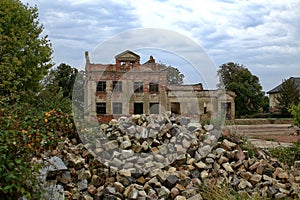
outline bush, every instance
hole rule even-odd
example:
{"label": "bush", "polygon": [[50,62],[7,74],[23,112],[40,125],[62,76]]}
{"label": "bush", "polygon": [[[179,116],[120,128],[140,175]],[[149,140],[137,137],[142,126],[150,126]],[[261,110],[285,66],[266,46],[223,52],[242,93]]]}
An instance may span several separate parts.
{"label": "bush", "polygon": [[292,105],[290,109],[289,110],[289,111],[293,117],[295,122],[294,125],[298,126],[299,128],[300,124],[300,103],[297,105]]}
{"label": "bush", "polygon": [[295,161],[300,160],[300,141],[294,143],[292,147],[280,147],[274,148],[269,150],[272,156],[278,158],[278,160],[288,166],[293,166]]}
{"label": "bush", "polygon": [[72,120],[70,115],[54,109],[46,111],[32,104],[24,103],[19,103],[11,104],[6,101],[0,102],[1,107],[0,112],[0,186],[0,196],[6,199],[16,199],[24,195],[28,199],[38,199],[40,194],[34,173],[41,167],[31,162],[33,157],[39,158],[42,152],[49,150],[55,149],[61,137],[66,136],[74,131]]}

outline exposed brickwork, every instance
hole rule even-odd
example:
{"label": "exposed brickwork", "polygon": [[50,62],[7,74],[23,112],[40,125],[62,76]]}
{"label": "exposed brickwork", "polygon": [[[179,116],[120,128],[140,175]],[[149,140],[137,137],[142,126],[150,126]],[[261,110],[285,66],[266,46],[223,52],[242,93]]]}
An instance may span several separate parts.
{"label": "exposed brickwork", "polygon": [[[140,63],[140,56],[128,50],[115,56],[115,64],[90,64],[88,53],[85,54],[86,58],[86,71],[88,79],[85,91],[85,104],[90,107],[91,115],[97,115],[96,103],[105,103],[106,107],[105,115],[98,115],[98,119],[102,121],[108,121],[115,112],[119,115],[139,114],[140,113],[149,114],[156,112],[162,113],[166,111],[171,111],[182,115],[191,116],[200,116],[204,115],[208,112],[213,115],[217,115],[222,112],[222,106],[226,104],[230,105],[226,110],[230,110],[230,114],[229,118],[234,119],[234,101],[235,93],[216,90],[204,90],[202,84],[178,85],[167,85],[167,70],[159,68],[152,55],[147,62],[143,64]],[[106,85],[105,91],[96,91],[96,86],[99,81],[104,81]],[[135,86],[138,82],[142,83],[140,92],[135,91]],[[113,85],[114,81],[118,81],[120,85],[118,89],[114,89]],[[150,108],[150,106],[159,104],[159,108]],[[121,108],[114,103],[122,104]],[[121,109],[120,113],[118,109]]]}

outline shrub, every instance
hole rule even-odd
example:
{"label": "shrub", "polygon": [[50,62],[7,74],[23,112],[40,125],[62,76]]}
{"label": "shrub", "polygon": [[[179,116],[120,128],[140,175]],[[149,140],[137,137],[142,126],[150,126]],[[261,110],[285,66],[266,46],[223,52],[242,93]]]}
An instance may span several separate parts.
{"label": "shrub", "polygon": [[289,111],[293,117],[295,122],[294,124],[297,126],[300,126],[300,103],[297,105],[292,105],[290,109],[289,110]]}
{"label": "shrub", "polygon": [[49,150],[55,149],[61,137],[73,132],[74,130],[70,115],[54,109],[46,111],[31,104],[23,103],[19,103],[11,104],[4,101],[0,103],[1,107],[0,112],[0,186],[0,196],[6,199],[16,199],[22,196],[26,196],[28,200],[32,198],[38,199],[40,194],[34,173],[41,167],[35,164],[33,165],[31,161],[33,157],[39,158],[42,152]]}
{"label": "shrub", "polygon": [[299,141],[295,143],[294,143],[292,147],[277,147],[269,150],[272,156],[278,158],[279,161],[289,166],[293,166],[295,161],[300,160],[300,141]]}

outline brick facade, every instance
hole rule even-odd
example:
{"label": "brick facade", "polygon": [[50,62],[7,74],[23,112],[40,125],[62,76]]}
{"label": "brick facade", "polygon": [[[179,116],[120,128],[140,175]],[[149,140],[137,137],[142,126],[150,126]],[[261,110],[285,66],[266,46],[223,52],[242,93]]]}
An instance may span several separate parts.
{"label": "brick facade", "polygon": [[204,90],[201,83],[197,84],[183,85],[167,85],[167,70],[159,67],[151,55],[149,59],[146,63],[140,64],[140,56],[128,50],[115,56],[115,64],[94,64],[90,63],[88,52],[85,53],[86,61],[86,72],[87,78],[85,88],[85,107],[88,108],[90,115],[96,116],[102,121],[106,121],[112,117],[135,114],[154,114],[163,113],[167,111],[186,116],[199,116],[207,114],[217,115],[222,113],[226,113],[228,119],[234,119],[235,115],[234,108],[234,102],[235,94],[231,92],[227,92],[219,90]]}

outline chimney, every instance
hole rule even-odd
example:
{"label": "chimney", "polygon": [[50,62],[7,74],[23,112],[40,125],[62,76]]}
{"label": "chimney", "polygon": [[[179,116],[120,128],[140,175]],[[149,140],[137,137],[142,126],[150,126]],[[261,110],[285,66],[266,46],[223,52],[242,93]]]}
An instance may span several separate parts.
{"label": "chimney", "polygon": [[88,51],[85,51],[85,55],[86,63],[85,69],[86,71],[90,71],[91,69],[90,61],[89,56],[89,55]]}
{"label": "chimney", "polygon": [[149,62],[151,63],[155,63],[155,60],[152,55],[150,55]]}
{"label": "chimney", "polygon": [[85,55],[86,63],[90,64],[88,63],[90,63],[89,55],[88,51],[85,51]]}

